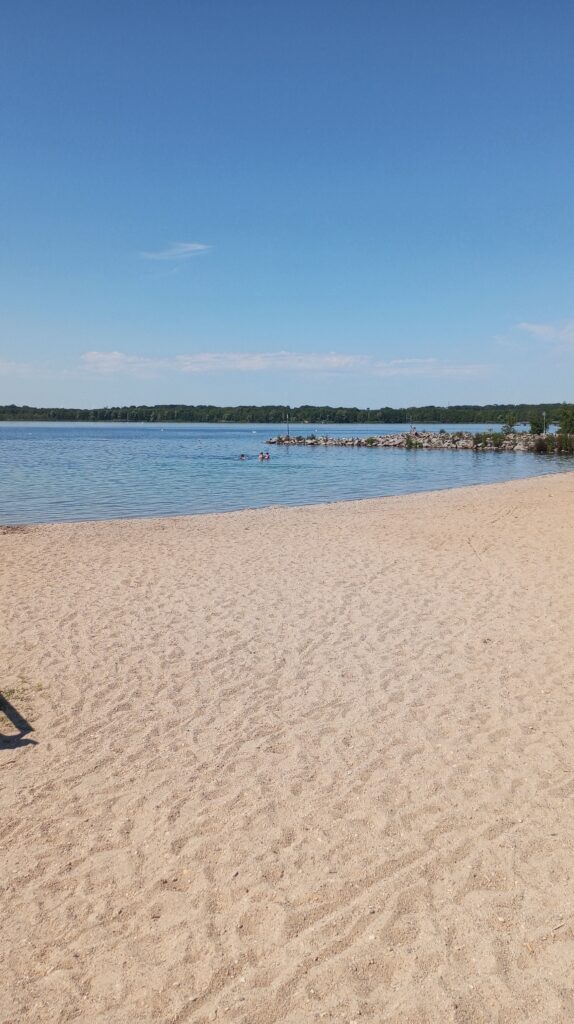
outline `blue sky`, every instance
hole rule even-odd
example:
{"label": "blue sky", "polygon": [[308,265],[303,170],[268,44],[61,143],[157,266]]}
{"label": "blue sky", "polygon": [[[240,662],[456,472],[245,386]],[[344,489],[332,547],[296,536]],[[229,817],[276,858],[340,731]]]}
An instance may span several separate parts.
{"label": "blue sky", "polygon": [[106,0],[75,2],[8,0],[3,6],[0,52],[2,171],[0,254],[0,403],[94,405],[147,402],[389,404],[574,400],[574,63],[571,57],[574,11],[568,2],[424,2],[217,0]]}

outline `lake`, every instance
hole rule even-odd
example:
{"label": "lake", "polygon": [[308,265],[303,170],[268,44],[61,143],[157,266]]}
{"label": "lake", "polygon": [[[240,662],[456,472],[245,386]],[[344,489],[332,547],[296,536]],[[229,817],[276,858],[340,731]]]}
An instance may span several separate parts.
{"label": "lake", "polygon": [[[503,481],[567,470],[574,466],[568,458],[522,453],[314,447],[272,447],[270,462],[258,463],[257,456],[268,438],[284,431],[284,425],[220,424],[141,424],[0,422],[0,523],[5,524],[197,514],[276,505],[294,505],[393,495]],[[304,426],[295,423],[292,433],[303,434],[315,432],[335,436],[361,436],[405,430],[405,424]],[[420,429],[485,430],[489,425],[417,424]],[[245,462],[238,459],[241,452],[250,457]]]}

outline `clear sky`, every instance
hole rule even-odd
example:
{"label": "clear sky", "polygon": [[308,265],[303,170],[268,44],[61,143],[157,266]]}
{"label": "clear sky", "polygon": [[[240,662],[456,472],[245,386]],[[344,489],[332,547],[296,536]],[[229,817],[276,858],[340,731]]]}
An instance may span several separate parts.
{"label": "clear sky", "polygon": [[91,405],[154,402],[385,404],[574,400],[574,60],[574,7],[568,2],[425,0],[178,0],[4,0],[0,28],[1,159],[0,298],[0,403]]}

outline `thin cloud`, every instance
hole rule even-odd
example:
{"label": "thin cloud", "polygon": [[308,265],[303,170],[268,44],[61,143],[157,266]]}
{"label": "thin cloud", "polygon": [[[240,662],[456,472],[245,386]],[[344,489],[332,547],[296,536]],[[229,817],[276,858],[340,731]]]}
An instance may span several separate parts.
{"label": "thin cloud", "polygon": [[15,361],[0,360],[0,376],[22,376],[26,377],[36,375],[42,372],[42,368],[39,364],[27,363],[22,363]]}
{"label": "thin cloud", "polygon": [[369,362],[362,357],[335,353],[319,354],[296,353],[283,351],[271,353],[220,352],[185,354],[165,358],[130,355],[120,352],[89,351],[82,356],[83,366],[89,371],[101,374],[125,374],[137,376],[153,376],[166,371],[194,374],[218,372],[249,372],[268,371],[333,372],[357,369]]}
{"label": "thin cloud", "polygon": [[78,377],[80,372],[77,367],[72,369],[55,367],[51,364],[38,361],[30,362],[21,362],[10,360],[0,360],[0,377],[11,378],[22,378],[27,379],[38,378],[54,380],[73,379]]}
{"label": "thin cloud", "polygon": [[142,259],[153,261],[170,262],[181,262],[200,255],[209,250],[210,246],[206,244],[195,242],[174,242],[165,248],[160,250],[152,251],[144,251],[139,254]]}
{"label": "thin cloud", "polygon": [[540,323],[522,322],[516,325],[516,329],[528,334],[532,337],[546,342],[569,347],[574,345],[574,320],[557,323]]}
{"label": "thin cloud", "polygon": [[388,377],[470,377],[483,376],[492,368],[486,364],[459,364],[432,358],[412,358],[392,360],[388,362],[375,362],[372,367],[373,372],[379,376]]}
{"label": "thin cloud", "polygon": [[158,359],[136,356],[131,356],[118,351],[88,351],[81,356],[82,368],[91,373],[103,375],[123,375],[151,377],[157,376],[158,372],[170,368],[170,360]]}
{"label": "thin cloud", "polygon": [[89,351],[82,356],[82,365],[87,372],[102,375],[124,375],[149,378],[168,373],[199,374],[225,372],[251,373],[256,372],[306,372],[328,374],[367,372],[382,377],[471,377],[484,375],[491,367],[481,364],[458,364],[433,358],[423,359],[416,358],[381,361],[368,356],[340,353],[299,353],[287,351],[259,353],[215,352],[177,355],[173,357],[154,357],[131,355],[117,351]]}
{"label": "thin cloud", "polygon": [[281,351],[274,353],[233,353],[225,352],[176,356],[173,367],[187,373],[196,373],[226,371],[250,372],[259,371],[332,372],[357,369],[364,365],[365,360],[359,356],[331,353],[323,354]]}

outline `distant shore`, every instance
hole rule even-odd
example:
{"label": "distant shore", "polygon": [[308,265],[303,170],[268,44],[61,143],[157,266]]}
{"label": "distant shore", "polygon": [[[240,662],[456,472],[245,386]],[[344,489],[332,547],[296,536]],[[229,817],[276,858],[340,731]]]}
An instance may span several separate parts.
{"label": "distant shore", "polygon": [[377,424],[457,424],[530,423],[544,418],[547,424],[559,421],[566,404],[551,402],[539,404],[438,405],[368,408],[310,405],[293,406],[276,404],[227,406],[174,404],[128,405],[93,408],[38,407],[25,405],[0,405],[0,421],[141,423],[157,423],[284,424],[358,425]]}

